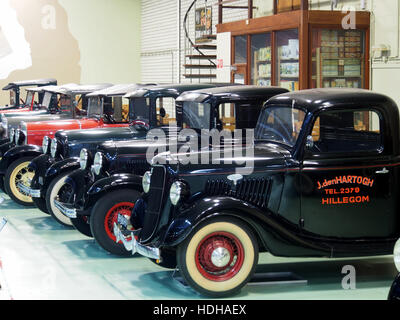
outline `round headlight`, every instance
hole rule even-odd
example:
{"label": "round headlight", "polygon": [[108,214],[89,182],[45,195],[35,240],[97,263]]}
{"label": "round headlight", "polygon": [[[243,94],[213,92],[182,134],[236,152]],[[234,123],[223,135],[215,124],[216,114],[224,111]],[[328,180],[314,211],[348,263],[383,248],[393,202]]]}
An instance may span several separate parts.
{"label": "round headlight", "polygon": [[56,138],[54,138],[53,140],[52,138],[51,145],[51,156],[54,158],[56,158],[58,149],[58,142]]}
{"label": "round headlight", "polygon": [[151,179],[151,173],[150,171],[146,171],[142,179],[142,186],[145,193],[148,193],[150,189]]}
{"label": "round headlight", "polygon": [[15,142],[15,130],[13,127],[10,131],[10,137],[9,135],[10,141],[11,143]]}
{"label": "round headlight", "polygon": [[86,149],[82,149],[80,153],[80,161],[79,159],[81,169],[84,170],[86,170],[88,168],[88,164],[89,156],[88,151]]}
{"label": "round headlight", "polygon": [[396,243],[394,249],[394,261],[397,269],[400,273],[400,238]]}
{"label": "round headlight", "polygon": [[43,153],[46,154],[47,154],[49,150],[49,146],[51,142],[49,137],[47,136],[45,136],[43,140],[42,145]]}
{"label": "round headlight", "polygon": [[183,183],[179,181],[175,181],[172,185],[170,189],[170,198],[171,202],[175,207],[179,202],[183,194],[184,187]]}
{"label": "round headlight", "polygon": [[96,175],[100,175],[101,171],[103,167],[103,154],[101,152],[97,152],[95,156],[93,166],[93,170]]}

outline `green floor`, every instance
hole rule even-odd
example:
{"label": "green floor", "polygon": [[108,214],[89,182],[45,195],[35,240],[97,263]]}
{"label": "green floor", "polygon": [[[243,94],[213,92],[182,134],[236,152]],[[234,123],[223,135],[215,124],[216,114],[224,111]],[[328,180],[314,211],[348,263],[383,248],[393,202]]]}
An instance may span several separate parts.
{"label": "green floor", "polygon": [[[82,235],[76,231],[59,225],[49,216],[36,209],[28,209],[20,207],[3,195],[6,199],[0,206],[0,217],[8,218],[8,223],[0,234],[0,299],[31,299],[35,300],[46,299],[96,299],[156,299],[160,300],[171,299],[201,299],[201,297],[172,278],[173,272],[160,268],[145,258],[139,257],[122,258],[111,256],[99,247],[93,240]],[[396,274],[392,256],[374,258],[333,260],[321,259],[297,259],[275,258],[268,254],[261,254],[258,273],[285,272],[292,272],[307,280],[307,284],[248,284],[235,299],[372,299],[386,299],[389,288]],[[344,290],[341,284],[344,276],[341,272],[344,265],[353,265],[356,271],[356,290]]]}

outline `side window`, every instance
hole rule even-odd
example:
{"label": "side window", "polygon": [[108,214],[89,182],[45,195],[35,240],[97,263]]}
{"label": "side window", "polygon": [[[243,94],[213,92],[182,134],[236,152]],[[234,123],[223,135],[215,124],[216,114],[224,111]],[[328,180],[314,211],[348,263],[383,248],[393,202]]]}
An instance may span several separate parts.
{"label": "side window", "polygon": [[156,110],[157,122],[162,125],[167,125],[172,122],[176,122],[176,116],[175,99],[170,97],[161,97],[163,98],[158,98],[156,101]]}
{"label": "side window", "polygon": [[337,153],[368,152],[377,152],[383,148],[383,144],[381,123],[379,114],[375,111],[370,110],[360,111],[349,111],[333,111],[322,113],[319,118],[315,121],[311,135],[313,139],[314,144],[312,148],[312,153],[322,154]]}
{"label": "side window", "polygon": [[130,102],[128,98],[122,98],[122,122],[129,122],[130,120],[129,110],[129,106]]}
{"label": "side window", "polygon": [[223,103],[225,104],[220,104],[218,108],[218,117],[217,122],[219,123],[218,128],[221,130],[225,130],[234,131],[236,128],[236,123],[235,104],[233,103]]}
{"label": "side window", "polygon": [[240,129],[255,128],[264,102],[255,102],[253,103],[227,103],[219,105],[219,109],[218,113],[220,126],[223,130],[227,130],[232,131],[236,129]]}

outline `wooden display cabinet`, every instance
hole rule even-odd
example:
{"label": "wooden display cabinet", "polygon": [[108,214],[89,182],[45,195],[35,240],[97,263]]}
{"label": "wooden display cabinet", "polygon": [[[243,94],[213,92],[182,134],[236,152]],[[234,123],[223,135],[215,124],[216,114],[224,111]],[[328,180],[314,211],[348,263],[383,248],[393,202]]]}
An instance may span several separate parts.
{"label": "wooden display cabinet", "polygon": [[[282,1],[275,0],[277,5],[275,9],[276,14],[269,16],[219,24],[217,26],[217,33],[230,32],[232,37],[231,64],[233,66],[232,81],[239,79],[246,84],[269,85],[286,87],[291,90],[306,89],[318,87],[353,87],[369,89],[370,64],[369,60],[370,26],[370,12],[364,11],[356,12],[356,29],[343,30],[342,22],[346,15],[340,11],[308,10],[308,2],[304,0]],[[246,40],[246,59],[236,63],[235,58],[237,49],[235,45],[236,36]],[[285,8],[293,8],[288,11],[282,12]],[[266,40],[263,44],[263,36]],[[242,53],[245,48],[241,47]],[[292,10],[299,7],[299,10]]]}

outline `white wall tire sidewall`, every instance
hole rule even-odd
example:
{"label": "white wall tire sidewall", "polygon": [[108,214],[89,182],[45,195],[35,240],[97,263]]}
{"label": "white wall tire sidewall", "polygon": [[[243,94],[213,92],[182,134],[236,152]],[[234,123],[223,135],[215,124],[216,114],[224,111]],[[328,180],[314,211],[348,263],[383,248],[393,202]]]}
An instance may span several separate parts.
{"label": "white wall tire sidewall", "polygon": [[64,224],[68,226],[73,226],[71,221],[70,218],[69,218],[62,214],[60,210],[56,208],[54,204],[54,200],[57,196],[60,190],[64,185],[67,178],[67,176],[63,176],[55,183],[53,187],[50,191],[50,201],[51,211],[56,218]]}
{"label": "white wall tire sidewall", "polygon": [[[254,263],[256,258],[255,253],[254,246],[250,237],[244,230],[235,224],[228,222],[217,222],[205,226],[198,231],[190,240],[187,246],[185,260],[188,273],[195,283],[206,290],[218,293],[219,292],[230,291],[240,286],[246,280],[253,269]],[[220,282],[208,280],[197,269],[195,256],[197,247],[206,236],[216,232],[229,232],[236,236],[242,244],[244,251],[244,259],[243,264],[239,272],[232,278],[228,280]]]}

